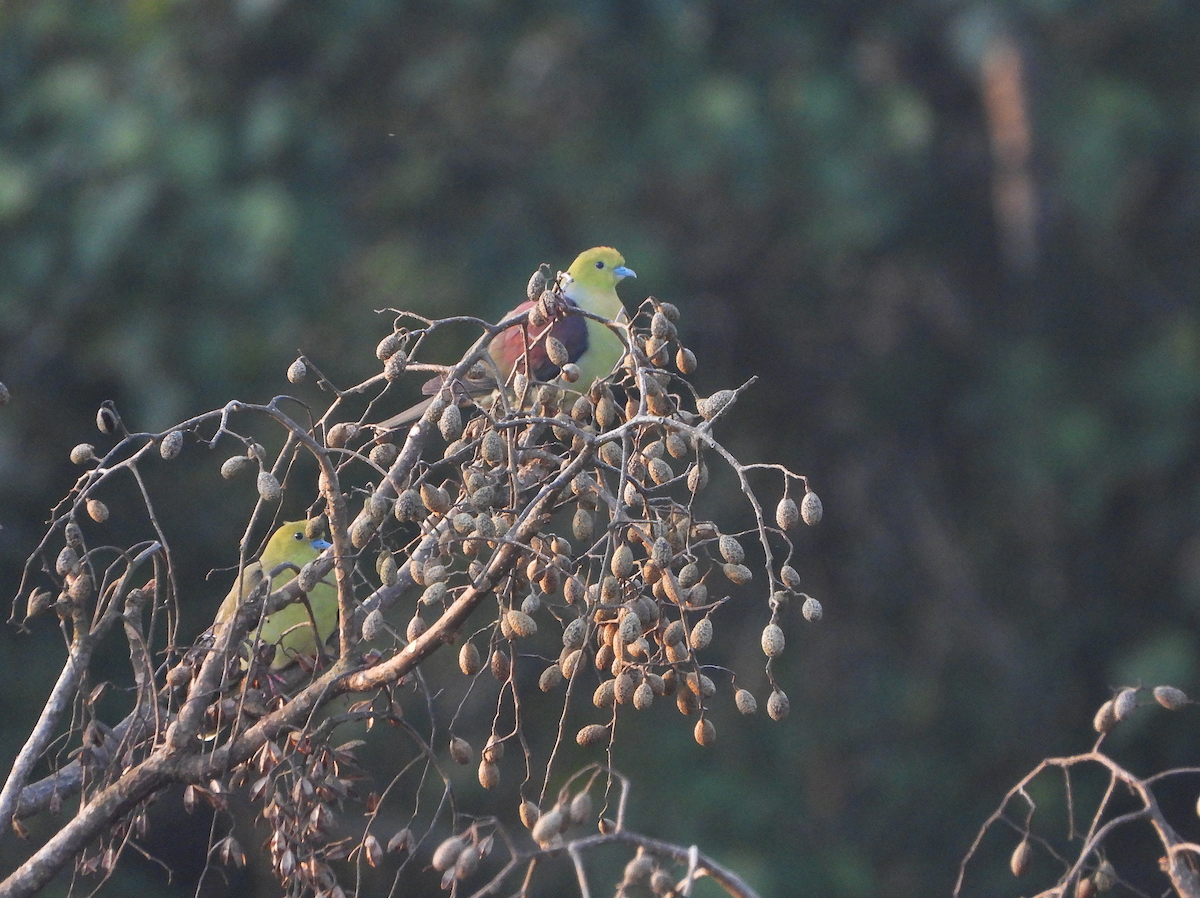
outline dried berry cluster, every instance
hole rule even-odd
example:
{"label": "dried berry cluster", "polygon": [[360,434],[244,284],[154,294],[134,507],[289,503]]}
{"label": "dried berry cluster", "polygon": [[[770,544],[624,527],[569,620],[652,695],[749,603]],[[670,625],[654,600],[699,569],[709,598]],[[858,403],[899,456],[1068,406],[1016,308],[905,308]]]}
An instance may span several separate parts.
{"label": "dried berry cluster", "polygon": [[[822,519],[821,502],[803,477],[777,465],[743,465],[718,442],[713,430],[746,387],[699,397],[689,382],[698,360],[678,339],[678,309],[650,297],[630,322],[608,322],[628,351],[611,377],[583,385],[562,344],[545,328],[534,345],[528,330],[576,313],[542,270],[530,282],[531,311],[498,327],[469,319],[430,321],[403,312],[376,351],[383,370],[357,387],[338,389],[305,357],[286,372],[293,385],[313,381],[336,396],[319,419],[303,425],[284,410],[299,402],[283,396],[264,406],[235,402],[157,434],[130,434],[110,403],[100,409],[98,427],[118,443],[102,455],[89,443],[75,447],[71,459],[86,468],[25,571],[26,618],[55,605],[83,670],[104,631],[125,628],[137,666],[140,751],[106,777],[110,783],[167,753],[205,752],[207,764],[192,767],[189,795],[220,807],[227,791],[246,786],[270,827],[270,863],[290,894],[339,894],[334,862],[349,858],[376,867],[387,853],[417,848],[422,840],[396,835],[385,850],[369,833],[355,843],[332,837],[332,822],[350,795],[350,750],[330,748],[329,737],[340,721],[391,721],[432,761],[444,687],[414,676],[425,658],[456,642],[459,668],[474,684],[485,672],[504,684],[489,732],[480,734],[479,782],[497,786],[506,745],[520,747],[527,784],[533,767],[518,695],[518,671],[532,665],[544,693],[583,681],[603,715],[574,734],[581,747],[609,744],[620,708],[643,711],[665,698],[694,720],[694,739],[703,746],[717,738],[709,707],[724,693],[742,714],[755,713],[759,700],[728,671],[703,659],[720,630],[722,606],[756,588],[763,600],[768,715],[781,721],[790,707],[772,669],[785,648],[786,609],[795,601],[809,622],[821,618],[821,603],[801,592],[789,532]],[[187,651],[175,639],[176,580],[147,490],[140,493],[157,539],[121,552],[99,583],[80,525],[100,527],[110,515],[98,495],[145,464],[179,464],[191,443],[214,447],[233,441],[240,447],[219,468],[226,480],[254,475],[258,524],[301,499],[334,548],[271,594],[269,582],[245,597],[238,611]],[[277,675],[237,655],[262,616],[305,597],[323,579],[337,587],[340,624],[327,656]],[[520,815],[539,851],[556,850],[569,826],[591,817],[589,786],[554,803],[524,801]],[[712,464],[731,470],[757,522],[749,531],[729,532],[697,512],[697,499],[709,485]],[[560,372],[551,382],[532,381],[518,368],[507,384],[497,385],[487,347],[507,327],[522,328],[528,353],[544,353]],[[441,844],[433,861],[447,888],[474,875],[494,843],[475,821]],[[399,384],[432,373],[426,406],[412,427],[379,427],[376,407]],[[454,367],[423,361],[428,335],[465,322],[485,333]],[[644,880],[655,894],[669,894],[664,871],[643,853],[626,873],[630,888]],[[407,690],[418,689],[430,714],[426,736],[400,720]],[[316,728],[314,715],[331,699],[346,693],[362,695],[343,716]],[[283,428],[285,444],[273,459],[246,421]],[[475,762],[470,742],[452,723],[447,753],[458,765]],[[243,854],[230,834],[212,856],[237,863]],[[756,496],[761,479],[775,491],[773,518]],[[148,559],[154,559],[155,578],[135,589],[133,576]],[[155,614],[167,614],[167,645],[155,647]],[[317,464],[316,492],[302,475],[304,454]],[[60,596],[39,585],[49,576]]]}
{"label": "dried berry cluster", "polygon": [[372,866],[378,863],[381,849],[373,836],[359,848],[356,838],[334,838],[338,816],[358,777],[353,742],[333,748],[295,732],[282,746],[274,741],[265,743],[254,758],[233,771],[229,781],[236,787],[249,782],[249,799],[262,803],[261,817],[272,829],[267,844],[272,868],[289,894],[315,894],[338,898],[344,895],[330,863],[348,858],[357,847]]}
{"label": "dried berry cluster", "polygon": [[[386,588],[402,573],[395,559],[411,556],[403,569],[423,589],[405,635],[411,641],[477,582],[537,491],[572,465],[574,474],[516,546],[517,556],[492,591],[497,601],[496,628],[461,646],[460,666],[467,675],[477,675],[487,658],[492,672],[505,681],[511,676],[512,641],[533,638],[542,625],[562,632],[562,651],[540,671],[539,686],[549,692],[593,666],[601,678],[592,700],[599,708],[647,708],[659,697],[673,698],[681,713],[697,716],[695,740],[707,745],[716,735],[704,705],[718,689],[697,656],[713,639],[716,611],[728,600],[727,587],[747,585],[755,578],[739,536],[721,532],[717,523],[694,516],[695,497],[707,487],[711,458],[733,464],[761,521],[764,517],[741,469],[713,440],[712,424],[737,398],[732,389],[698,399],[685,378],[697,367],[694,355],[677,340],[678,309],[650,298],[626,335],[631,349],[616,375],[577,393],[564,383],[532,384],[517,374],[509,396],[489,398],[480,412],[463,423],[465,411],[444,389],[424,413],[447,443],[440,459],[420,461],[408,470],[392,468],[383,486],[369,494],[349,531],[355,548],[364,548],[378,537],[383,547],[375,565]],[[792,482],[805,480],[780,469],[785,493],[775,509],[775,528],[765,523],[748,537],[765,548],[770,618],[761,637],[768,663],[785,650],[780,612],[798,594],[807,620],[820,619],[821,604],[799,592],[800,576],[788,562],[772,567],[772,546],[792,553],[787,531],[801,521],[815,525],[822,515],[820,499],[806,487],[800,505],[786,493]],[[378,347],[387,365],[400,356],[408,367],[424,333],[398,330]],[[406,547],[392,542],[395,533],[384,525],[388,516],[420,526],[420,536]],[[604,743],[612,736],[610,724],[588,724],[576,736],[581,745]],[[787,715],[789,700],[773,679],[767,712],[777,720]],[[383,467],[401,454],[386,443],[370,447],[370,458]],[[746,689],[733,693],[742,713],[754,713],[758,701]],[[546,354],[554,360],[563,350],[547,336]],[[548,290],[533,311],[554,305]],[[368,616],[366,636],[375,634],[378,620]],[[485,760],[481,780],[496,781]]]}

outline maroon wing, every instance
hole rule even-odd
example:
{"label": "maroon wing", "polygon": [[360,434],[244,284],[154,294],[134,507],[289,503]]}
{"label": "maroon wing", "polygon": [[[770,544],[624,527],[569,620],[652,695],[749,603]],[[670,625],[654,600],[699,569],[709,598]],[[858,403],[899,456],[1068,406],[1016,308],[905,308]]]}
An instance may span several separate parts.
{"label": "maroon wing", "polygon": [[[558,375],[560,369],[548,359],[544,343],[539,339],[549,326],[552,335],[564,344],[571,362],[578,360],[588,347],[588,330],[584,316],[572,314],[560,317],[553,323],[540,328],[512,326],[493,341],[491,354],[502,374],[507,378],[514,368],[520,363],[519,370],[525,370],[522,356],[527,356],[533,379],[540,381],[549,381]],[[505,319],[527,311],[534,303],[527,301],[509,312]],[[569,300],[565,300],[570,307],[576,305]]]}

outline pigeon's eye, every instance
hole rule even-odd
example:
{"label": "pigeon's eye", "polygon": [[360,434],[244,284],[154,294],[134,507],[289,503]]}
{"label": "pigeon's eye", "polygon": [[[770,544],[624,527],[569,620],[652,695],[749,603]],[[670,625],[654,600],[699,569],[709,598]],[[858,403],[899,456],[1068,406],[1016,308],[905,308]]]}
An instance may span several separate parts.
{"label": "pigeon's eye", "polygon": [[598,269],[602,269],[606,266],[605,265],[603,261],[597,261],[594,266]]}
{"label": "pigeon's eye", "polygon": [[298,531],[294,533],[294,539],[298,541],[304,541],[305,535],[302,531]]}

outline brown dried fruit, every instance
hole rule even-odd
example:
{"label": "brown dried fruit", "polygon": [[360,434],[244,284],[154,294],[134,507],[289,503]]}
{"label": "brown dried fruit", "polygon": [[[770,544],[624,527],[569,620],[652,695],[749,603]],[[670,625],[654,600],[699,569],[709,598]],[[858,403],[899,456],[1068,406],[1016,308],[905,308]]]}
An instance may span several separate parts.
{"label": "brown dried fruit", "polygon": [[170,460],[177,457],[182,449],[184,441],[184,435],[182,431],[174,430],[164,436],[159,446],[160,456],[165,460]]}
{"label": "brown dried fruit", "polygon": [[727,563],[722,566],[723,573],[728,580],[736,585],[744,585],[752,581],[753,575],[750,569],[743,564]]}
{"label": "brown dried fruit", "polygon": [[467,641],[462,646],[459,653],[459,666],[464,675],[469,676],[473,676],[478,673],[482,668],[482,660],[478,649],[473,642]]}
{"label": "brown dried fruit", "polygon": [[1028,839],[1023,839],[1014,850],[1010,859],[1010,867],[1013,875],[1019,877],[1025,875],[1028,871],[1032,856],[1032,847]]}
{"label": "brown dried fruit", "polygon": [[469,743],[464,739],[458,736],[455,736],[450,739],[449,748],[451,756],[456,763],[464,766],[470,764],[473,759],[473,751]]}
{"label": "brown dried fruit", "polygon": [[564,679],[564,675],[562,670],[556,662],[547,667],[542,673],[539,678],[539,689],[544,692],[549,692],[553,690],[563,683]]}
{"label": "brown dried fruit", "polygon": [[[596,406],[595,418],[600,427],[605,430],[609,429],[618,422],[619,410],[615,402],[611,396],[606,395],[601,397]],[[605,445],[616,445],[611,443]]]}
{"label": "brown dried fruit", "polygon": [[726,389],[713,394],[709,397],[698,402],[697,409],[701,416],[706,420],[711,420],[719,414],[733,399],[735,395],[734,391]]}
{"label": "brown dried fruit", "polygon": [[687,674],[686,681],[689,689],[699,698],[708,698],[715,694],[716,688],[715,684],[712,679],[703,673],[692,672]]}
{"label": "brown dried fruit", "polygon": [[789,530],[799,521],[800,517],[799,509],[795,501],[789,497],[785,496],[778,504],[776,510],[776,524],[783,530]]}
{"label": "brown dried fruit", "polygon": [[634,562],[632,550],[629,545],[623,543],[614,551],[611,563],[611,568],[613,575],[621,579],[628,579],[633,572]]}
{"label": "brown dried fruit", "polygon": [[422,593],[418,600],[420,604],[428,606],[440,605],[445,598],[447,591],[447,585],[443,580],[439,580],[430,584]]}
{"label": "brown dried fruit", "polygon": [[774,721],[780,721],[787,717],[790,711],[790,703],[785,693],[779,689],[775,689],[772,693],[768,700],[767,707],[768,714]]}
{"label": "brown dried fruit", "polygon": [[568,823],[567,815],[558,804],[540,816],[531,830],[531,836],[538,845],[544,848],[549,847],[558,836],[565,830]]}
{"label": "brown dried fruit", "polygon": [[677,643],[667,643],[664,648],[667,661],[673,664],[684,662],[688,659],[689,655],[688,649],[685,643],[681,642]]}
{"label": "brown dried fruit", "polygon": [[570,803],[568,811],[568,815],[571,822],[577,824],[582,824],[592,816],[594,812],[593,802],[590,793],[585,790],[578,793],[574,796]]}
{"label": "brown dried fruit", "polygon": [[490,735],[485,745],[482,754],[484,760],[495,763],[503,758],[505,749],[503,742],[496,739],[495,735]]}
{"label": "brown dried fruit", "polygon": [[623,452],[619,444],[615,442],[607,442],[602,444],[599,450],[600,459],[605,463],[615,468],[619,468],[622,466]]}
{"label": "brown dried fruit", "polygon": [[279,501],[282,496],[282,490],[279,481],[271,472],[264,470],[260,470],[257,479],[256,487],[261,499],[265,502],[272,503]]}
{"label": "brown dried fruit", "polygon": [[70,546],[78,551],[82,551],[84,547],[84,541],[81,528],[73,521],[69,521],[64,528],[64,538],[67,545]]}
{"label": "brown dried fruit", "polygon": [[687,597],[686,590],[670,570],[664,570],[662,575],[655,585],[655,594],[658,595],[660,589],[667,599],[678,605],[684,605]]}
{"label": "brown dried fruit", "polygon": [[776,658],[783,654],[785,643],[785,637],[782,629],[777,624],[771,623],[764,628],[761,637],[761,646],[764,653],[768,658]]}
{"label": "brown dried fruit", "polygon": [[421,485],[420,492],[422,502],[429,511],[436,514],[443,514],[449,510],[451,503],[449,495],[446,490],[441,487],[426,483]]}
{"label": "brown dried fruit", "polygon": [[595,706],[602,709],[612,707],[615,702],[615,680],[609,679],[601,682],[597,687],[593,694],[592,701]]}
{"label": "brown dried fruit", "polygon": [[425,510],[420,493],[412,488],[402,491],[398,497],[393,510],[394,516],[401,521],[417,521]]}
{"label": "brown dried fruit", "polygon": [[735,537],[728,535],[721,535],[719,539],[719,549],[720,553],[726,562],[733,565],[739,565],[743,563],[745,559],[745,553],[743,548]]}
{"label": "brown dried fruit", "polygon": [[1123,688],[1114,699],[1114,706],[1113,704],[1114,715],[1117,721],[1122,721],[1128,718],[1137,707],[1137,690],[1132,688]]}
{"label": "brown dried fruit", "polygon": [[572,522],[572,532],[574,537],[584,543],[592,537],[594,528],[594,518],[591,512],[581,506],[575,511]]}
{"label": "brown dried fruit", "polygon": [[91,594],[93,590],[93,580],[90,574],[85,571],[70,579],[69,584],[66,591],[68,596],[73,602],[80,603],[86,600]]}
{"label": "brown dried fruit", "polygon": [[503,438],[495,431],[488,431],[483,437],[480,447],[480,455],[488,464],[495,465],[503,464],[507,456],[507,446]]}
{"label": "brown dried fruit", "polygon": [[699,710],[700,706],[699,698],[689,689],[678,689],[675,694],[677,707],[681,714],[688,715],[695,713]]}
{"label": "brown dried fruit", "polygon": [[614,662],[615,658],[615,653],[611,644],[604,644],[596,651],[595,662],[596,669],[601,671],[609,669]]}
{"label": "brown dried fruit", "polygon": [[502,650],[498,648],[492,652],[489,663],[490,671],[495,679],[502,682],[509,678],[511,671],[511,663],[508,655]]}
{"label": "brown dried fruit", "polygon": [[820,522],[823,516],[823,509],[821,501],[817,494],[811,491],[806,491],[800,507],[801,517],[807,525],[812,526]]}
{"label": "brown dried fruit", "polygon": [[574,403],[571,410],[571,417],[577,422],[581,424],[586,424],[591,422],[594,416],[595,408],[590,398],[581,395]]}
{"label": "brown dried fruit", "polygon": [[1156,686],[1153,692],[1155,698],[1158,703],[1169,710],[1179,710],[1189,704],[1189,700],[1186,693],[1176,687],[1165,685]]}
{"label": "brown dried fruit", "polygon": [[547,356],[553,365],[560,367],[571,361],[568,351],[564,344],[559,340],[552,336],[547,336],[545,343],[545,348]]}
{"label": "brown dried fruit", "polygon": [[530,301],[534,301],[538,300],[546,289],[548,282],[546,269],[539,267],[532,275],[527,285],[527,297]]}
{"label": "brown dried fruit", "polygon": [[633,705],[638,710],[646,710],[652,705],[654,696],[653,688],[648,680],[645,680],[636,687],[633,696]]}
{"label": "brown dried fruit", "polygon": [[493,789],[498,785],[500,776],[499,766],[494,762],[483,759],[478,769],[478,778],[481,785],[486,789]]}
{"label": "brown dried fruit", "polygon": [[381,361],[385,361],[393,355],[403,344],[402,338],[395,332],[384,337],[378,344],[376,350],[377,359]]}
{"label": "brown dried fruit", "polygon": [[[43,589],[36,589],[30,596],[28,600],[27,611],[27,616],[31,618],[38,616],[49,608],[53,602],[53,595],[50,591]],[[172,668],[172,673],[179,668]],[[181,683],[171,685],[182,685]]]}
{"label": "brown dried fruit", "polygon": [[601,744],[607,742],[609,737],[608,727],[597,724],[591,724],[583,727],[577,733],[576,740],[579,745],[585,747],[589,747]]}
{"label": "brown dried fruit", "polygon": [[458,836],[453,836],[440,843],[434,852],[431,862],[432,866],[439,872],[444,872],[452,868],[468,845],[466,840]]}
{"label": "brown dried fruit", "polygon": [[693,352],[689,349],[681,347],[676,354],[675,361],[676,368],[685,376],[694,373],[697,367],[697,361]]}
{"label": "brown dried fruit", "polygon": [[800,578],[798,573],[791,565],[784,565],[781,569],[780,574],[783,584],[789,589],[794,590],[798,589],[800,582]]}
{"label": "brown dried fruit", "polygon": [[406,637],[409,642],[414,641],[424,634],[427,629],[427,623],[418,615],[414,615],[407,625],[406,632]]}
{"label": "brown dried fruit", "polygon": [[378,528],[378,525],[368,516],[364,515],[355,519],[350,528],[351,543],[357,549],[361,549],[368,544]]}
{"label": "brown dried fruit", "polygon": [[327,444],[330,448],[343,448],[360,433],[360,429],[358,425],[350,422],[341,422],[332,426],[328,431],[326,440]]}
{"label": "brown dried fruit", "polygon": [[687,638],[687,632],[683,622],[677,620],[667,626],[662,635],[662,641],[664,645],[676,645],[684,643]]}
{"label": "brown dried fruit", "polygon": [[613,681],[614,685],[613,689],[615,699],[618,704],[630,704],[633,700],[635,691],[637,687],[637,683],[633,676],[627,668],[616,675]]}
{"label": "brown dried fruit", "polygon": [[735,694],[735,704],[739,712],[744,715],[750,715],[756,713],[757,709],[757,702],[752,693],[745,689],[738,689]]}
{"label": "brown dried fruit", "polygon": [[439,431],[444,439],[448,441],[455,441],[462,435],[463,425],[461,412],[456,404],[449,404],[443,411],[439,419],[438,425]]}
{"label": "brown dried fruit", "polygon": [[569,623],[564,629],[562,637],[562,642],[565,647],[576,648],[582,647],[586,638],[586,622],[581,618],[577,618]]}
{"label": "brown dried fruit", "polygon": [[664,393],[651,393],[647,395],[647,409],[651,414],[663,417],[667,417],[674,413],[675,408],[670,396]]}
{"label": "brown dried fruit", "polygon": [[537,625],[533,618],[528,614],[520,610],[514,609],[507,612],[505,616],[505,620],[515,635],[521,637],[528,637],[534,635],[537,631]]}
{"label": "brown dried fruit", "polygon": [[477,870],[479,865],[480,857],[478,849],[469,847],[461,853],[455,865],[454,872],[454,878],[458,880],[464,880],[470,878]]}
{"label": "brown dried fruit", "polygon": [[401,349],[397,349],[385,362],[383,372],[386,380],[390,383],[398,382],[402,377],[405,371],[408,360],[407,354]]}
{"label": "brown dried fruit", "polygon": [[413,845],[414,841],[411,830],[407,827],[398,831],[389,841],[387,845],[387,852],[392,853],[408,850]]}
{"label": "brown dried fruit", "polygon": [[57,557],[55,565],[56,572],[62,577],[72,576],[78,574],[81,568],[80,560],[76,550],[67,544],[60,552]]}
{"label": "brown dried fruit", "polygon": [[1094,716],[1093,725],[1095,730],[1101,734],[1106,734],[1112,730],[1118,722],[1114,711],[1113,700],[1108,700],[1102,704]]}
{"label": "brown dried fruit", "polygon": [[666,436],[665,445],[667,451],[673,458],[680,459],[685,457],[691,453],[692,449],[690,439],[677,432],[672,432]]}
{"label": "brown dried fruit", "polygon": [[361,629],[362,638],[367,641],[373,640],[383,632],[385,624],[382,613],[379,608],[375,608],[365,616]]}
{"label": "brown dried fruit", "polygon": [[635,612],[628,610],[621,615],[618,633],[625,644],[630,644],[637,640],[642,634],[642,624],[641,620]]}
{"label": "brown dried fruit", "polygon": [[564,678],[571,679],[579,669],[585,658],[585,654],[581,649],[577,649],[569,653],[561,665],[561,673]]}
{"label": "brown dried fruit", "polygon": [[386,551],[380,553],[377,568],[377,572],[380,577],[381,583],[386,586],[393,586],[398,580],[399,576],[399,572],[397,564],[391,553]]}

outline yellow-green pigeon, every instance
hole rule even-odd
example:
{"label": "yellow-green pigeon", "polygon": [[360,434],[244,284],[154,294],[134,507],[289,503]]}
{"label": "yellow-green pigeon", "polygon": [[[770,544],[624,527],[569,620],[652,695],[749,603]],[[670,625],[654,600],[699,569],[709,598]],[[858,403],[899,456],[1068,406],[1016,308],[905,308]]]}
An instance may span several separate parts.
{"label": "yellow-green pigeon", "polygon": [[[250,633],[251,644],[260,637],[263,644],[274,645],[276,649],[270,668],[277,671],[294,663],[299,657],[314,658],[319,654],[318,649],[336,630],[338,618],[338,601],[335,587],[327,581],[321,581],[307,594],[308,608],[300,600],[267,615],[257,632]],[[310,539],[306,533],[306,520],[284,523],[269,539],[259,559],[246,565],[239,580],[235,582],[217,612],[216,623],[224,622],[236,611],[238,604],[252,593],[272,571],[281,565],[290,563],[298,569],[317,558],[330,544],[324,540]],[[271,582],[272,591],[278,590],[296,576],[296,571],[284,567]],[[313,619],[317,629],[313,631]]]}
{"label": "yellow-green pigeon", "polygon": [[[548,358],[542,335],[547,330],[566,347],[569,361],[580,367],[580,375],[572,389],[586,391],[595,379],[610,375],[625,351],[621,340],[604,324],[579,315],[565,315],[542,327],[527,327],[527,334],[519,327],[510,328],[491,341],[489,352],[503,381],[507,382],[515,369],[537,381],[546,382],[554,380],[561,369]],[[625,266],[622,254],[610,247],[595,247],[580,254],[559,280],[562,293],[570,304],[609,320],[622,323],[629,320],[616,290],[617,284],[624,278],[637,276],[634,271]],[[428,399],[377,425],[380,430],[412,422],[421,416],[432,400]],[[496,383],[490,378],[465,383],[460,391],[476,397],[494,390]],[[443,389],[444,379],[437,377],[427,382],[422,389],[431,396]],[[506,319],[527,311],[538,301],[536,296],[507,312]]]}

